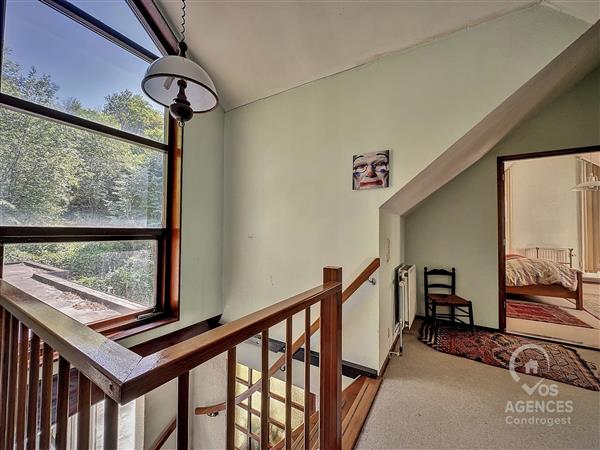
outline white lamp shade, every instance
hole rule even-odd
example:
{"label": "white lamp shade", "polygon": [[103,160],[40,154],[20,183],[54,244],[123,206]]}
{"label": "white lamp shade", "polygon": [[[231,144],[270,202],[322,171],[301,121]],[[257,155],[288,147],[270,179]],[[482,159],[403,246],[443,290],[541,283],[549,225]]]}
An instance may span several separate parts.
{"label": "white lamp shade", "polygon": [[215,86],[207,73],[196,63],[182,56],[166,56],[158,59],[149,66],[142,82],[142,89],[150,98],[167,107],[172,104],[179,90],[177,83],[179,79],[185,80],[187,84],[185,94],[194,113],[200,113],[210,111],[218,105],[218,98]]}

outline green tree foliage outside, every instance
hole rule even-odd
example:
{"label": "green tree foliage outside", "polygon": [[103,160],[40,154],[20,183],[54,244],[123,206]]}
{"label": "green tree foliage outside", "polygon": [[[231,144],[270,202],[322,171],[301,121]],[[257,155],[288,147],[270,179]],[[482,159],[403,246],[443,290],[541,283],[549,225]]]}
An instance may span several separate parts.
{"label": "green tree foliage outside", "polygon": [[151,241],[118,241],[103,242],[52,243],[40,244],[18,244],[5,246],[5,259],[7,263],[16,262],[37,262],[57,268],[68,271],[68,279],[82,285],[105,293],[130,300],[140,304],[150,306],[154,303],[153,296],[156,269],[155,260],[155,243]]}
{"label": "green tree foliage outside", "polygon": [[[0,225],[9,226],[162,227],[164,157],[160,152],[0,107]],[[5,262],[36,261],[69,271],[71,280],[89,287],[145,304],[151,304],[154,281],[155,255],[154,242],[121,242],[8,245],[5,252]],[[10,59],[10,52],[5,50],[2,62],[2,92],[17,97],[160,141],[164,132],[164,117],[141,96],[127,90],[106,96],[104,105],[98,109],[85,108],[79,100],[71,98],[61,101],[58,96],[59,86],[46,74],[39,74],[34,67],[27,71]]]}

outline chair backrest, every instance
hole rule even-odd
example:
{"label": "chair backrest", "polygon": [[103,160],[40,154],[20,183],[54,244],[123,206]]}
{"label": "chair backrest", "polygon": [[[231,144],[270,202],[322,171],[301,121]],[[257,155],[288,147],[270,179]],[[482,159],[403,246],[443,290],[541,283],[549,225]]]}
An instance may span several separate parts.
{"label": "chair backrest", "polygon": [[[433,269],[429,270],[426,266],[424,269],[424,283],[425,301],[427,302],[428,297],[430,288],[436,289],[446,289],[450,291],[449,293],[454,295],[456,292],[456,271],[454,267],[450,271],[445,269]],[[440,277],[438,276],[446,277],[450,277],[450,284],[443,283],[437,282],[430,282],[429,276],[433,276]]]}

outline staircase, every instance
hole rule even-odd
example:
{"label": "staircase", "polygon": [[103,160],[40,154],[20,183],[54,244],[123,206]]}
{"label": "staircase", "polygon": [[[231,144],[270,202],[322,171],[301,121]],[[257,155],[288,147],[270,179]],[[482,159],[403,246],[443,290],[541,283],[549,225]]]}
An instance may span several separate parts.
{"label": "staircase", "polygon": [[[235,409],[254,392],[260,392],[260,432],[253,435],[261,448],[350,449],[355,445],[381,381],[358,376],[342,393],[341,384],[342,357],[341,352],[342,305],[369,277],[380,265],[377,258],[342,292],[342,268],[327,267],[323,269],[323,281],[321,285],[241,318],[143,356],[111,340],[0,279],[0,404],[0,449],[49,449],[52,443],[57,450],[66,450],[73,431],[69,429],[70,416],[78,414],[76,425],[76,449],[91,448],[92,406],[103,400],[103,449],[118,448],[119,426],[119,407],[173,380],[177,380],[177,416],[162,432],[152,449],[159,449],[174,432],[177,450],[189,449],[190,371],[222,353],[227,353],[226,401],[220,404],[196,408],[195,414],[213,414],[226,410],[226,449],[235,450]],[[305,390],[303,406],[292,398],[292,356],[304,345],[305,355],[310,355],[310,336],[320,329],[319,382],[318,411],[311,391]],[[249,378],[245,392],[236,396],[237,370],[236,347],[257,334],[261,335],[261,378],[256,381]],[[276,394],[285,408],[285,420],[278,423],[286,435],[278,443],[269,442],[271,418],[269,404]],[[285,355],[269,366],[269,329],[281,323],[286,328]],[[270,382],[272,375],[285,365],[285,395],[271,393]],[[292,341],[293,317],[301,313],[305,320],[304,333]],[[292,408],[303,410],[303,423],[292,430]],[[310,358],[304,358],[304,386],[310,386]],[[320,305],[320,318],[311,323],[311,306]]]}
{"label": "staircase", "polygon": [[[342,450],[350,450],[354,448],[380,386],[381,382],[381,378],[374,379],[363,376],[359,376],[342,392]],[[319,412],[317,411],[311,415],[308,429],[308,433],[303,433],[304,427],[304,423],[292,431],[292,444],[291,448],[294,450],[309,449],[315,449],[319,448]],[[285,439],[283,439],[271,447],[275,450],[281,450],[285,448]],[[308,443],[305,443],[305,434],[310,436]]]}
{"label": "staircase", "polygon": [[[341,413],[342,449],[352,449],[357,441],[380,385],[382,379],[374,379],[359,375],[342,393]],[[292,448],[319,448],[319,413],[308,410],[305,413],[305,422],[309,424],[308,427],[303,423],[291,431]],[[285,352],[289,360],[283,355],[269,368],[269,378],[285,365],[291,365],[291,356],[297,352],[304,344],[305,356],[310,354],[310,336],[320,329],[320,318],[311,323],[307,318],[305,333],[300,336],[292,343],[290,336],[287,343],[291,348],[291,352]],[[375,257],[342,293],[342,305],[365,283],[378,268],[381,261]],[[261,380],[246,385],[247,390],[235,397],[235,403],[238,407],[254,393],[260,390]],[[203,407],[197,407],[195,411],[196,415],[213,415],[226,409],[226,403],[221,403]],[[291,448],[286,446],[286,437],[275,444],[268,443],[271,448]],[[309,392],[305,392],[305,406],[309,404]],[[309,442],[305,444],[305,435],[310,435]],[[248,429],[247,431],[249,438],[254,438]],[[269,392],[269,397],[273,396],[273,392]],[[304,367],[308,367],[306,360]],[[309,376],[305,371],[305,377]],[[152,448],[158,450],[160,447]]]}

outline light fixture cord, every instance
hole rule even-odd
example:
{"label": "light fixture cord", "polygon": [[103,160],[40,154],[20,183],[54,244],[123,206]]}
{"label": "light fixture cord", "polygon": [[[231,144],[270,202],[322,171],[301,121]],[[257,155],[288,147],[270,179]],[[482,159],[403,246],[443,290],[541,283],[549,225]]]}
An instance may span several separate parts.
{"label": "light fixture cord", "polygon": [[182,0],[182,5],[183,3],[182,10],[181,20],[182,38],[182,42],[186,41],[185,40],[185,27],[186,19],[185,21],[186,11],[186,1],[184,0]]}

